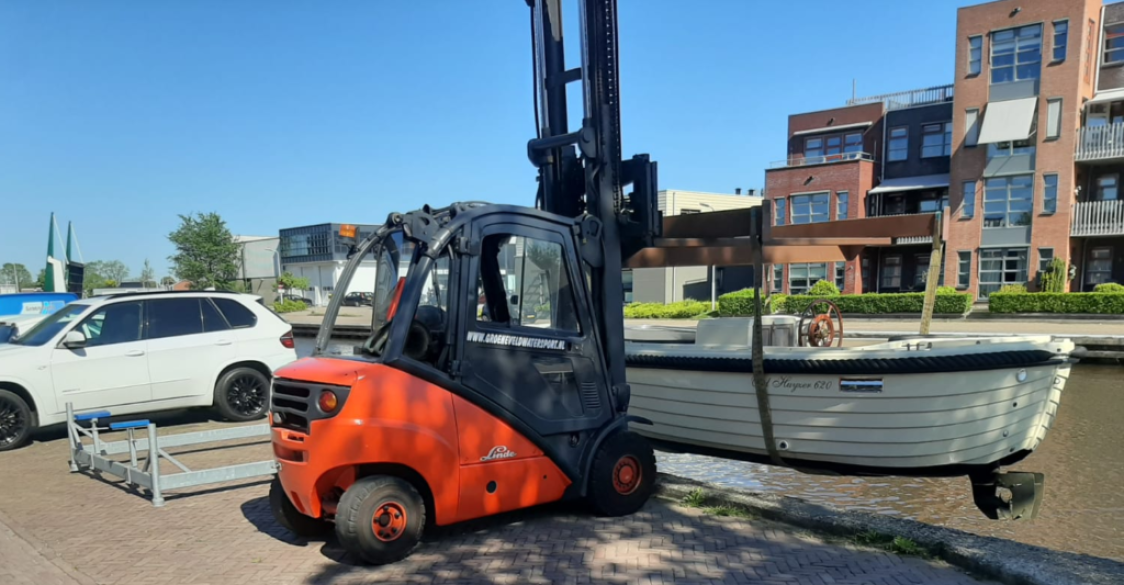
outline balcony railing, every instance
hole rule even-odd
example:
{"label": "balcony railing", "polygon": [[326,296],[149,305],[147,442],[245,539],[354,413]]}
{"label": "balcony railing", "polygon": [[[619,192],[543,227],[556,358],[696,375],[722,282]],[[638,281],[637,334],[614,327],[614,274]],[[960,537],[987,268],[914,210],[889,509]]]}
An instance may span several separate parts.
{"label": "balcony railing", "polygon": [[1124,200],[1115,200],[1113,201],[1102,201],[1078,202],[1074,207],[1071,232],[1071,236],[1103,236],[1124,235]]}
{"label": "balcony railing", "polygon": [[847,106],[851,106],[881,102],[885,104],[886,111],[890,111],[912,107],[953,101],[954,86],[951,84],[920,89],[851,99],[847,100]]}
{"label": "balcony railing", "polygon": [[1078,129],[1078,136],[1075,159],[1079,161],[1087,161],[1106,160],[1118,158],[1124,158],[1124,122],[1109,125],[1082,127]]}
{"label": "balcony railing", "polygon": [[774,161],[769,164],[769,168],[774,169],[815,165],[862,160],[873,161],[874,157],[871,153],[861,152],[850,152],[844,153],[809,157],[792,157],[786,160]]}

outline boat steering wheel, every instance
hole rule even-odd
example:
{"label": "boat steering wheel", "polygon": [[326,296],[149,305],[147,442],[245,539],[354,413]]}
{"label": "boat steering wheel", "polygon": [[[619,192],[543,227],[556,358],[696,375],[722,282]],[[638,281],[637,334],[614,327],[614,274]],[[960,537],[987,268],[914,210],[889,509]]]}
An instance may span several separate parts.
{"label": "boat steering wheel", "polygon": [[798,346],[817,347],[831,347],[834,342],[838,348],[842,346],[843,338],[843,321],[840,310],[832,301],[825,299],[817,299],[808,305],[801,315],[798,328],[799,334]]}

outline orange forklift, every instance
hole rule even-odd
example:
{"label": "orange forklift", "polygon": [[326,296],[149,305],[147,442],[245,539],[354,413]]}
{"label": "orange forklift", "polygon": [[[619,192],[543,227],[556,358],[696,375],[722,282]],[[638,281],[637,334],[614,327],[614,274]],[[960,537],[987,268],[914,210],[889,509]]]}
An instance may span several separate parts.
{"label": "orange forklift", "polygon": [[[661,235],[655,164],[645,154],[621,160],[616,0],[584,0],[579,18],[583,40],[581,67],[565,68],[560,0],[527,0],[531,13],[537,136],[528,143],[528,156],[539,172],[535,208],[469,202],[393,215],[372,235],[352,245],[337,291],[374,291],[370,335],[359,345],[342,352],[332,339],[344,294],[334,295],[319,331],[314,354],[276,372],[272,388],[270,419],[274,454],[281,467],[269,494],[276,521],[297,535],[312,536],[334,529],[343,548],[374,564],[392,563],[412,553],[427,525],[444,525],[564,499],[584,499],[599,515],[628,515],[639,509],[651,495],[657,470],[651,445],[627,426],[651,422],[627,414],[630,392],[625,379],[622,262]],[[583,87],[584,114],[580,129],[569,131],[565,86],[575,81]],[[374,282],[362,282],[360,263],[376,262]]]}

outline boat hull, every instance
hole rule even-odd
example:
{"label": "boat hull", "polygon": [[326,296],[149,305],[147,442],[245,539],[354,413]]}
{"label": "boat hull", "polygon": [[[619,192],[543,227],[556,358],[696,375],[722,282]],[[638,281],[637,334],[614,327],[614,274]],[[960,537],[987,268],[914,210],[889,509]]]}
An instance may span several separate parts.
{"label": "boat hull", "polygon": [[[1068,356],[1073,344],[1022,340],[1007,344],[991,342],[984,346],[950,343],[920,352],[895,344],[853,349],[766,348],[766,377],[776,450],[788,465],[852,473],[901,474],[952,474],[1014,462],[1038,447],[1054,420],[1072,363]],[[629,413],[651,420],[653,425],[632,424],[635,431],[674,449],[723,455],[740,454],[751,460],[768,460],[751,368],[732,372],[730,351],[662,347],[651,351],[633,343],[629,355],[628,378],[632,391]],[[1039,358],[1021,357],[1024,364],[991,357],[1036,354]],[[749,358],[747,349],[740,352],[741,365]],[[958,371],[953,367],[959,360],[965,365]],[[653,352],[666,358],[652,360]]]}

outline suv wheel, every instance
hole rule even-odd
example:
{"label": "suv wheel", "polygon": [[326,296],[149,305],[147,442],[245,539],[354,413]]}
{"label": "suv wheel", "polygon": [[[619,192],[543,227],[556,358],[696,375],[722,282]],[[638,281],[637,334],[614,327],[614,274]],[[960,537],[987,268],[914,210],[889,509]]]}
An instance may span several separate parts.
{"label": "suv wheel", "polygon": [[25,401],[18,395],[12,392],[0,389],[0,451],[6,451],[21,447],[28,442],[36,424],[31,410]]}
{"label": "suv wheel", "polygon": [[215,405],[222,416],[228,420],[238,422],[254,420],[264,417],[269,407],[270,379],[256,369],[248,367],[237,367],[225,373],[218,381],[215,392]]}

